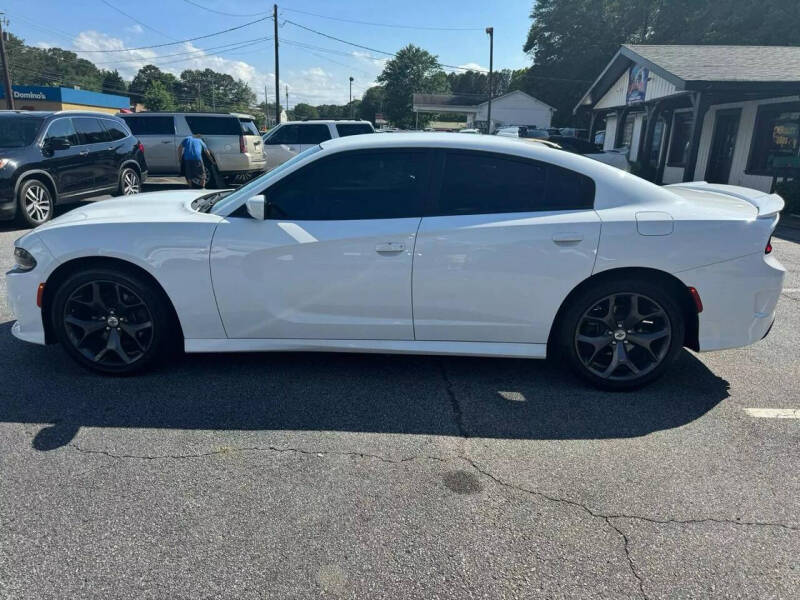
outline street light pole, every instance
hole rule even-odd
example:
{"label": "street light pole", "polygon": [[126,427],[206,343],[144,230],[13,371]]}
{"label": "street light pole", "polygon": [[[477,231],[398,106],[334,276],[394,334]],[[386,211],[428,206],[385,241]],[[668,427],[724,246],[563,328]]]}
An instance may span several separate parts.
{"label": "street light pole", "polygon": [[14,105],[13,92],[11,83],[10,72],[7,57],[5,50],[4,34],[2,26],[5,17],[3,13],[0,13],[0,59],[2,62],[3,67],[5,92],[7,108],[10,110],[14,110]]}
{"label": "street light pole", "polygon": [[352,90],[352,86],[354,79],[351,75],[349,78],[349,90],[350,88],[349,94],[350,116],[351,119],[355,118],[354,117],[353,103]]}
{"label": "street light pole", "polygon": [[485,31],[489,35],[490,43],[490,59],[489,64],[488,87],[487,123],[487,133],[492,134],[491,118],[493,83],[493,27],[487,27]]}
{"label": "street light pole", "polygon": [[278,11],[277,4],[274,4],[273,9],[274,35],[275,63],[275,77],[276,117],[275,121],[276,125],[280,123],[280,109],[279,102],[280,98],[279,85],[279,53],[278,30]]}

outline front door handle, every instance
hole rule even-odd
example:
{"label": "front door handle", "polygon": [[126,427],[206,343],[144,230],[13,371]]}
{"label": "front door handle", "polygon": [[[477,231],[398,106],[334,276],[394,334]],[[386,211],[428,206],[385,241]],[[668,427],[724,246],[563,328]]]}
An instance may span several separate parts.
{"label": "front door handle", "polygon": [[165,144],[171,144],[175,143],[173,141],[165,140],[160,143]]}
{"label": "front door handle", "polygon": [[83,150],[79,152],[80,157],[81,156],[85,156],[89,154],[89,151],[87,150]]}
{"label": "front door handle", "polygon": [[561,232],[553,234],[552,239],[554,243],[559,244],[577,243],[582,241],[584,238],[582,234],[573,232]]}
{"label": "front door handle", "polygon": [[376,252],[383,253],[394,253],[401,252],[405,250],[405,243],[401,242],[385,242],[387,243],[376,244]]}

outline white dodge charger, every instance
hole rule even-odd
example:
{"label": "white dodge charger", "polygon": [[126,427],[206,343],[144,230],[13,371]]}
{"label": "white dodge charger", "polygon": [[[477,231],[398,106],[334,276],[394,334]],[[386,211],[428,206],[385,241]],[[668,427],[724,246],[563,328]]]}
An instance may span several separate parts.
{"label": "white dodge charger", "polygon": [[151,364],[178,340],[188,352],[293,351],[381,352],[542,358],[555,353],[591,383],[607,389],[631,389],[658,378],[684,346],[703,352],[752,344],[765,336],[772,324],[785,273],[769,243],[784,201],[778,196],[743,188],[699,182],[660,187],[601,163],[559,150],[492,137],[451,134],[400,134],[389,136],[364,135],[332,140],[310,149],[236,191],[210,192],[206,190],[161,192],[99,202],[72,211],[28,233],[15,243],[16,267],[6,275],[11,304],[17,320],[11,331],[20,339],[41,344],[59,342],[78,363],[104,373],[130,373]]}

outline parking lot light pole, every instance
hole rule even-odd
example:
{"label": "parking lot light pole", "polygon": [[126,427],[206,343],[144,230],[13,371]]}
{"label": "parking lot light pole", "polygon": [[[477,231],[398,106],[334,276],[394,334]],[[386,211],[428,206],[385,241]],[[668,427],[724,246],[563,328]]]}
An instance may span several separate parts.
{"label": "parking lot light pole", "polygon": [[491,135],[491,118],[493,83],[493,27],[487,27],[485,31],[489,35],[490,43],[490,59],[489,64],[488,87],[487,121],[487,133]]}
{"label": "parking lot light pole", "polygon": [[280,108],[279,103],[280,99],[279,82],[279,54],[278,31],[278,11],[277,4],[274,4],[273,9],[274,35],[275,63],[275,77],[276,117],[276,125],[280,123]]}
{"label": "parking lot light pole", "polygon": [[9,67],[5,50],[4,32],[2,27],[5,17],[3,13],[0,13],[0,60],[2,61],[3,69],[5,93],[7,107],[10,111],[14,109],[13,91],[12,88]]}
{"label": "parking lot light pole", "polygon": [[352,86],[354,79],[351,75],[349,78],[349,96],[350,114],[350,118],[353,119],[354,117],[354,111],[352,102],[353,102],[352,90]]}

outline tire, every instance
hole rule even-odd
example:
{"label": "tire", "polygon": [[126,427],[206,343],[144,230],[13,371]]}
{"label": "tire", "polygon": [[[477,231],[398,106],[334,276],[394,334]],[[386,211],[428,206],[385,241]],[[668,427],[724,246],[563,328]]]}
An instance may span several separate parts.
{"label": "tire", "polygon": [[34,227],[53,219],[55,204],[53,196],[48,186],[41,180],[32,178],[27,180],[20,186],[17,197],[17,219],[23,226]]}
{"label": "tire", "polygon": [[113,195],[117,196],[121,196],[137,194],[141,191],[141,177],[136,169],[127,165],[120,171],[118,187]]}
{"label": "tire", "polygon": [[107,268],[93,268],[75,273],[67,278],[56,291],[51,307],[51,319],[57,339],[72,358],[88,369],[105,374],[126,375],[141,371],[150,366],[175,339],[175,324],[171,322],[170,312],[162,292],[141,276],[126,271]]}
{"label": "tire", "polygon": [[219,171],[216,165],[205,159],[204,161],[207,174],[206,187],[208,189],[225,189],[225,180]]}
{"label": "tire", "polygon": [[611,391],[620,391],[637,389],[659,378],[677,357],[683,346],[685,331],[684,315],[678,303],[665,286],[646,280],[627,279],[599,283],[580,292],[570,302],[559,321],[556,340],[558,352],[578,375],[596,387]]}

